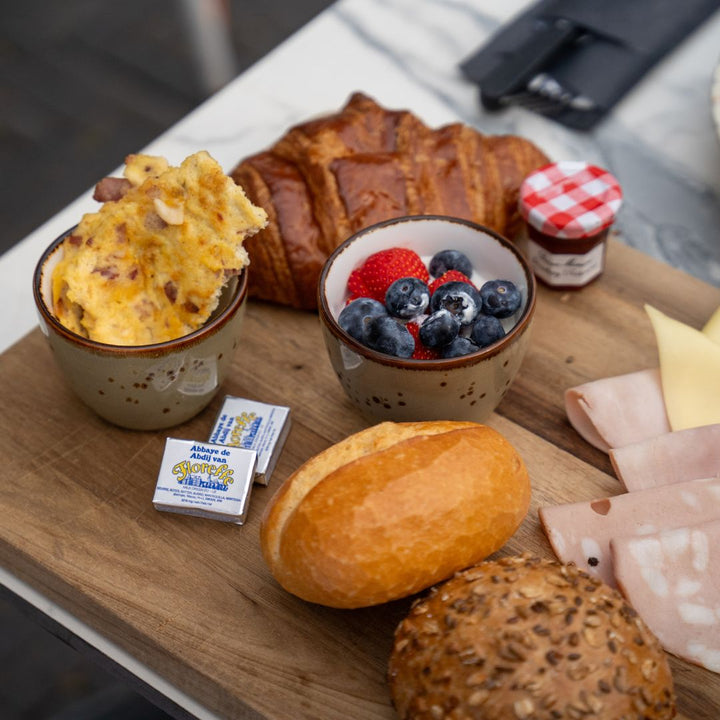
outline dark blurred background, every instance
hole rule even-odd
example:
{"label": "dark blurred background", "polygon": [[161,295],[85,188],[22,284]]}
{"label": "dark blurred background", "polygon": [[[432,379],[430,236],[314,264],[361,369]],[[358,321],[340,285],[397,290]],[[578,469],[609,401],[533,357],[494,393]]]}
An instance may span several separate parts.
{"label": "dark blurred background", "polygon": [[[128,0],[113,2],[92,0],[0,0],[0,171],[3,177],[0,198],[0,254],[9,248],[95,183],[102,174],[119,165],[126,154],[139,150],[208,97],[234,75],[243,71],[332,3],[328,0]],[[138,688],[83,650],[58,627],[53,627],[6,593],[0,592],[0,720],[159,720],[167,716],[138,693]]]}
{"label": "dark blurred background", "polygon": [[0,170],[3,179],[0,200],[0,254],[94,184],[102,174],[121,164],[126,154],[140,149],[190,111],[224,83],[229,75],[240,73],[331,4],[331,0],[123,0],[116,2],[92,0],[0,0]]}

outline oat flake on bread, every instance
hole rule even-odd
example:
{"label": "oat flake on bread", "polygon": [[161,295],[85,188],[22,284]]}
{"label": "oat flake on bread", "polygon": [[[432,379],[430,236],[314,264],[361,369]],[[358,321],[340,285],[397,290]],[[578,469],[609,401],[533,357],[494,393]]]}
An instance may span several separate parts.
{"label": "oat flake on bread", "polygon": [[175,339],[199,329],[216,309],[223,285],[249,263],[243,241],[267,225],[266,212],[250,203],[242,188],[234,183],[207,152],[201,151],[185,159],[179,167],[170,167],[164,158],[144,155],[128,156],[123,178],[113,179],[114,199],[107,199],[97,212],[86,214],[63,243],[63,256],[53,273],[53,302],[56,318],[71,331],[99,342],[118,345],[146,345]]}

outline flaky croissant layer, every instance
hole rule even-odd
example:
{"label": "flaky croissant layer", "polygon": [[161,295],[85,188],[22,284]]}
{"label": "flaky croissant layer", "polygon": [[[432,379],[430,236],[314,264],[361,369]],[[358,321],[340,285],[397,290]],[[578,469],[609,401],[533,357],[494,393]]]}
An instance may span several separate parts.
{"label": "flaky croissant layer", "polygon": [[404,215],[441,214],[472,220],[511,238],[518,228],[517,202],[520,184],[529,173],[549,160],[532,142],[517,136],[487,136],[466,125],[455,123],[432,130],[408,110],[387,110],[363,93],[354,93],[340,112],[291,127],[272,147],[240,162],[230,174],[252,201],[268,213],[269,225],[245,244],[251,260],[250,296],[302,309],[316,309],[317,280],[326,259],[338,245],[355,232],[374,223]]}

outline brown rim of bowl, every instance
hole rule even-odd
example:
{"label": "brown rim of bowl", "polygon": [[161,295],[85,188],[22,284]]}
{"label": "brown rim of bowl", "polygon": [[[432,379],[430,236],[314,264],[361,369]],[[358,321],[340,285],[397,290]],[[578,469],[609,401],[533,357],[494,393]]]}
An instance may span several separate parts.
{"label": "brown rim of bowl", "polygon": [[[536,300],[536,282],[534,274],[528,262],[518,248],[512,242],[493,230],[475,222],[450,216],[436,215],[416,215],[399,217],[373,224],[355,233],[337,247],[325,262],[319,279],[317,292],[319,313],[326,326],[336,337],[350,347],[354,352],[367,358],[386,365],[400,368],[416,370],[422,369],[443,370],[473,364],[496,354],[527,329],[535,308]],[[402,222],[436,220],[461,224],[488,234],[513,253],[525,273],[527,288],[527,300],[523,311],[513,328],[499,341],[476,352],[456,358],[441,359],[407,359],[394,357],[371,349],[363,345],[353,338],[340,327],[329,309],[323,289],[329,269],[337,256],[358,237],[380,228]]]}
{"label": "brown rim of bowl", "polygon": [[33,275],[33,294],[35,303],[44,321],[51,325],[53,329],[67,340],[95,352],[116,353],[125,355],[150,356],[159,354],[168,349],[178,350],[195,344],[209,334],[213,334],[227,323],[246,298],[248,291],[247,268],[243,269],[238,277],[238,285],[226,308],[220,313],[197,330],[175,339],[159,343],[140,345],[120,345],[103,343],[91,340],[71,331],[59,322],[45,302],[40,289],[44,265],[48,259],[64,240],[78,226],[74,226],[54,240],[43,253],[36,266]]}

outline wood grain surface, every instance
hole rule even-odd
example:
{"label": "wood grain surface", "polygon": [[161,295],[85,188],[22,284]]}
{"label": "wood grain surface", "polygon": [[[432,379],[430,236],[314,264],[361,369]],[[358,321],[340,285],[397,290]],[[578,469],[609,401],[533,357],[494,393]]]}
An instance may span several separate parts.
{"label": "wood grain surface", "polygon": [[[327,360],[316,315],[258,303],[249,303],[242,342],[228,380],[210,407],[190,422],[166,432],[134,432],[115,428],[93,415],[66,388],[42,336],[36,329],[0,357],[3,407],[0,417],[0,460],[4,472],[0,492],[0,561],[4,567],[105,635],[223,718],[395,719],[384,677],[394,628],[407,611],[411,598],[373,608],[345,612],[311,605],[284,592],[269,575],[259,552],[258,531],[263,507],[281,482],[307,458],[369,423],[350,406]],[[489,423],[505,435],[526,459],[533,486],[533,502],[526,520],[501,553],[528,551],[553,556],[536,517],[538,506],[620,493],[607,457],[584,442],[567,423],[561,398],[565,389],[585,381],[658,365],[654,337],[643,307],[646,302],[684,322],[700,328],[720,303],[720,291],[612,240],[605,275],[582,291],[568,292],[540,289],[530,349],[516,381]],[[269,488],[254,486],[247,523],[243,526],[155,511],[152,498],[166,436],[206,440],[225,393],[292,407],[292,428]],[[685,720],[716,720],[720,706],[720,676],[671,657],[680,713]]]}

